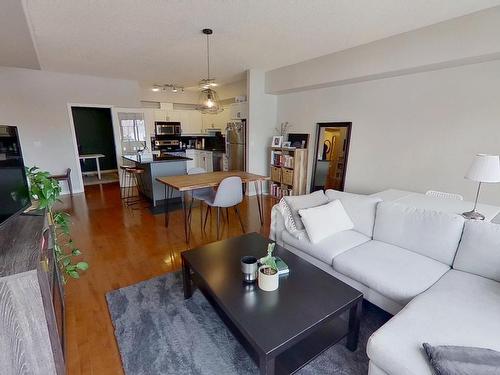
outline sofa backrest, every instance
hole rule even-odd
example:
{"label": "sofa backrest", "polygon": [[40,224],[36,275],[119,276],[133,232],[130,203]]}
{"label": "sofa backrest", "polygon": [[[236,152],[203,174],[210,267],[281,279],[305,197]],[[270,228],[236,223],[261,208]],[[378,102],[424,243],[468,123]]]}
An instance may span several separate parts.
{"label": "sofa backrest", "polygon": [[324,192],[330,201],[336,200],[340,200],[345,210],[354,224],[354,228],[353,229],[371,238],[373,235],[373,231],[375,219],[376,208],[378,204],[382,199],[377,197],[373,197],[365,195],[343,192],[331,189],[329,189]]}
{"label": "sofa backrest", "polygon": [[296,229],[301,230],[305,228],[298,212],[301,209],[311,208],[323,205],[328,203],[330,201],[328,199],[322,190],[319,190],[312,193],[303,195],[295,196],[286,196],[283,198],[288,206],[293,219]]}
{"label": "sofa backrest", "polygon": [[453,264],[453,268],[495,280],[500,282],[500,225],[481,221],[470,220],[465,223],[463,235]]}
{"label": "sofa backrest", "polygon": [[373,239],[392,244],[434,259],[450,266],[452,265],[462,233],[465,219],[460,215],[425,209],[415,208],[392,202],[380,202],[377,207]]}

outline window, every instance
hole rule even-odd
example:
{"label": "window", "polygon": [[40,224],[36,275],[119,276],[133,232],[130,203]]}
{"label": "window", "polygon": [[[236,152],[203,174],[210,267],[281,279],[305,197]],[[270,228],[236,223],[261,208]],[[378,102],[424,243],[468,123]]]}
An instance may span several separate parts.
{"label": "window", "polygon": [[117,114],[120,123],[121,143],[123,154],[135,154],[139,150],[145,149],[147,144],[146,137],[146,128],[143,113],[125,113],[121,112]]}

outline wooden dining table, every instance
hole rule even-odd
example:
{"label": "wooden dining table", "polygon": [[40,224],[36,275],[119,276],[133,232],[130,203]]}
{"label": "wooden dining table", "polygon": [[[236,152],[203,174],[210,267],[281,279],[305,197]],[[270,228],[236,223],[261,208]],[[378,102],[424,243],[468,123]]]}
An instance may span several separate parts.
{"label": "wooden dining table", "polygon": [[248,185],[254,183],[256,193],[259,216],[261,227],[263,224],[263,181],[271,179],[269,177],[241,171],[218,171],[198,174],[157,177],[156,180],[160,183],[164,185],[164,197],[165,227],[169,225],[169,201],[172,197],[173,191],[176,190],[181,193],[182,207],[183,211],[185,239],[187,244],[189,241],[189,236],[190,232],[189,228],[190,222],[190,218],[188,212],[187,199],[191,193],[192,200],[192,192],[197,189],[208,188],[215,188],[220,184],[222,180],[228,177],[236,176],[241,178],[242,182]]}

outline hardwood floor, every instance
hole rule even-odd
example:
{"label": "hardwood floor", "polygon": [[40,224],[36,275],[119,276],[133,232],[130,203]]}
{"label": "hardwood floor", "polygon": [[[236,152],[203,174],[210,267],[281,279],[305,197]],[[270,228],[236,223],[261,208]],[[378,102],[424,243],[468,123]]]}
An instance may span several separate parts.
{"label": "hardwood floor", "polygon": [[[126,286],[169,272],[180,270],[180,252],[216,240],[216,214],[209,220],[205,234],[200,227],[200,213],[198,207],[193,209],[192,232],[189,246],[184,241],[184,233],[181,209],[171,214],[169,228],[165,228],[163,215],[153,215],[146,209],[135,211],[124,207],[120,198],[118,185],[113,183],[86,187],[85,194],[75,195],[71,200],[68,196],[63,199],[62,207],[72,214],[72,232],[74,240],[85,255],[91,267],[79,280],[70,280],[66,286],[66,362],[69,375],[108,374],[123,374],[121,363],[104,294],[112,290]],[[246,197],[242,205],[241,210],[246,232],[258,232],[267,237],[269,233],[270,215],[273,200],[266,196],[264,200],[264,225],[260,227],[256,197]],[[222,239],[242,234],[236,215],[230,212],[230,224],[223,227]]]}

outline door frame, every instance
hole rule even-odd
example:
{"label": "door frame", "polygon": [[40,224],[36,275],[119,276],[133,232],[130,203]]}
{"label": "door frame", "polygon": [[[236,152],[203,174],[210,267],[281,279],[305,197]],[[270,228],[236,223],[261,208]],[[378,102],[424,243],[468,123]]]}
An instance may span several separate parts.
{"label": "door frame", "polygon": [[352,122],[322,122],[316,124],[316,133],[315,146],[313,150],[313,167],[310,185],[310,191],[313,192],[316,184],[314,184],[316,172],[319,141],[321,129],[326,128],[347,128],[346,137],[347,143],[346,141],[345,162],[345,166],[343,171],[341,191],[344,191],[347,172],[348,163],[350,147],[351,136],[352,126]]}
{"label": "door frame", "polygon": [[[72,107],[102,108],[108,109],[110,110],[112,125],[113,134],[115,145],[115,150],[117,147],[117,140],[116,127],[115,120],[113,114],[113,105],[90,104],[74,103],[67,103],[67,107],[70,124],[70,130],[71,132],[74,151],[74,157],[76,161],[77,169],[77,174],[78,180],[82,188],[81,192],[85,192],[85,187],[83,182],[83,178],[80,161],[74,120],[72,112]],[[118,170],[119,168],[119,157],[116,153],[117,165]],[[117,149],[120,149],[119,145]]]}

